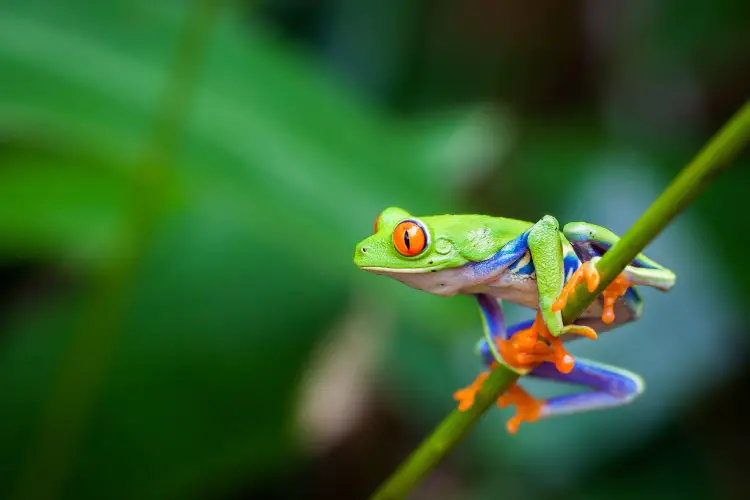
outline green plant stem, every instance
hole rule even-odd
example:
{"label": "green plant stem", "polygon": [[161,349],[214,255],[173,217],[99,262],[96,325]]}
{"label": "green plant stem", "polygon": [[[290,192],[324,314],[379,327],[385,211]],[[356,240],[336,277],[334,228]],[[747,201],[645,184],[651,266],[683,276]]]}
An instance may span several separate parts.
{"label": "green plant stem", "polygon": [[[591,294],[584,285],[578,287],[563,311],[563,318],[566,324],[574,320],[663,229],[700,194],[706,189],[719,173],[729,165],[750,138],[750,101],[748,101],[703,148],[623,236],[620,241],[609,250],[596,266],[601,276],[600,286]],[[474,406],[465,412],[453,410],[422,443],[376,491],[370,500],[390,500],[403,499],[460,441],[498,397],[517,380],[518,375],[503,367],[499,367],[494,370],[478,392]]]}

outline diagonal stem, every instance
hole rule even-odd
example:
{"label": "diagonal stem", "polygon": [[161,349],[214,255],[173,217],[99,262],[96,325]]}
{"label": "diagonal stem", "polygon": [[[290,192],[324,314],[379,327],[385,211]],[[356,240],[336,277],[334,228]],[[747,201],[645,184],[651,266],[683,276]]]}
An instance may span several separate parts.
{"label": "diagonal stem", "polygon": [[[563,311],[563,317],[566,324],[574,320],[665,227],[699,195],[704,191],[719,174],[728,167],[750,138],[750,100],[719,130],[704,147],[613,247],[602,258],[596,266],[601,276],[600,286],[590,294],[585,285],[579,286]],[[478,392],[474,406],[465,412],[453,410],[438,426],[380,487],[372,496],[370,500],[393,500],[406,498],[410,491],[448,455],[498,397],[517,380],[518,375],[501,366],[494,370]]]}

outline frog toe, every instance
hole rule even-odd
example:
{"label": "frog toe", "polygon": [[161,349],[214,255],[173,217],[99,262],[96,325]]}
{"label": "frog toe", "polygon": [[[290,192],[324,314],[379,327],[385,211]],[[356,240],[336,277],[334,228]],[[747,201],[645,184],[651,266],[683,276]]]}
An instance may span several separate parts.
{"label": "frog toe", "polygon": [[600,282],[600,275],[593,261],[587,261],[582,264],[571,276],[563,288],[559,296],[551,306],[551,311],[556,312],[561,311],[565,306],[578,285],[585,281],[589,292],[595,291]]}
{"label": "frog toe", "polygon": [[601,319],[606,324],[611,324],[615,319],[614,307],[617,300],[624,295],[633,284],[626,273],[621,273],[616,279],[612,281],[602,293],[603,301],[603,310]]}
{"label": "frog toe", "polygon": [[522,388],[518,385],[514,384],[502,395],[497,399],[497,404],[501,409],[512,405],[516,406],[516,414],[507,422],[506,427],[509,434],[516,434],[522,422],[534,422],[540,418],[544,401],[535,399]]}
{"label": "frog toe", "polygon": [[489,375],[489,372],[482,372],[477,377],[472,384],[462,389],[457,390],[453,395],[454,399],[459,402],[457,409],[460,411],[467,411],[472,407],[475,401],[476,395]]}

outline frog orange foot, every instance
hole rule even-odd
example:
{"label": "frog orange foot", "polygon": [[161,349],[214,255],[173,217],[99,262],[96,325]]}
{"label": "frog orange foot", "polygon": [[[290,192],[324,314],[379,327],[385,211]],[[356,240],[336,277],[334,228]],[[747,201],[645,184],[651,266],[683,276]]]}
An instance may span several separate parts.
{"label": "frog orange foot", "polygon": [[462,389],[458,390],[453,394],[453,398],[459,402],[458,409],[460,411],[465,411],[471,408],[474,404],[477,392],[480,390],[484,382],[488,377],[490,372],[481,372],[472,384]]}
{"label": "frog orange foot", "polygon": [[539,419],[544,402],[540,400],[535,399],[522,388],[516,384],[509,388],[507,392],[498,398],[497,404],[501,409],[512,405],[516,405],[517,413],[506,424],[507,431],[511,434],[515,434],[522,422],[533,422]]}
{"label": "frog orange foot", "polygon": [[602,292],[603,300],[603,306],[602,321],[607,324],[611,323],[615,320],[614,305],[618,298],[624,295],[632,284],[632,283],[624,273],[622,273]]}
{"label": "frog orange foot", "polygon": [[[544,323],[541,314],[537,313],[535,320],[530,328],[517,332],[508,340],[497,339],[496,343],[499,351],[506,363],[517,369],[529,369],[543,362],[550,362],[555,364],[557,369],[562,373],[568,373],[574,368],[574,359],[565,348],[561,339],[552,335]],[[575,325],[566,327],[566,333],[583,335],[593,339],[597,338],[596,334],[591,328]]]}
{"label": "frog orange foot", "polygon": [[578,285],[585,280],[589,292],[594,292],[600,283],[600,275],[593,262],[587,261],[582,264],[571,276],[561,291],[560,295],[552,305],[550,309],[554,312],[561,311],[565,306]]}
{"label": "frog orange foot", "polygon": [[[594,292],[599,285],[600,281],[600,275],[593,262],[587,261],[582,264],[573,274],[564,287],[556,301],[552,304],[551,309],[554,312],[561,311],[565,306],[570,296],[581,282],[585,280],[589,292]],[[602,321],[607,324],[611,323],[615,320],[614,305],[618,298],[624,295],[632,283],[623,272],[618,277],[613,280],[602,293],[603,303]]]}

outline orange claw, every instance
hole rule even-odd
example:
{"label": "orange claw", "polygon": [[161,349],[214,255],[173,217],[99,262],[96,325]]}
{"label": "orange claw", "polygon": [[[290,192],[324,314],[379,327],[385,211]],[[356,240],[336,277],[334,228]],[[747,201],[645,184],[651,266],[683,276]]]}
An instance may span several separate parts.
{"label": "orange claw", "polygon": [[511,434],[515,434],[522,422],[534,422],[540,418],[543,401],[535,399],[522,388],[516,384],[509,388],[507,392],[499,397],[496,404],[501,408],[516,404],[517,412],[506,424],[507,431]]}
{"label": "orange claw", "polygon": [[589,292],[594,292],[598,286],[600,281],[600,276],[595,266],[590,260],[582,264],[573,274],[563,288],[560,295],[550,308],[552,312],[561,311],[565,306],[570,296],[575,290],[578,285],[585,279]]}

